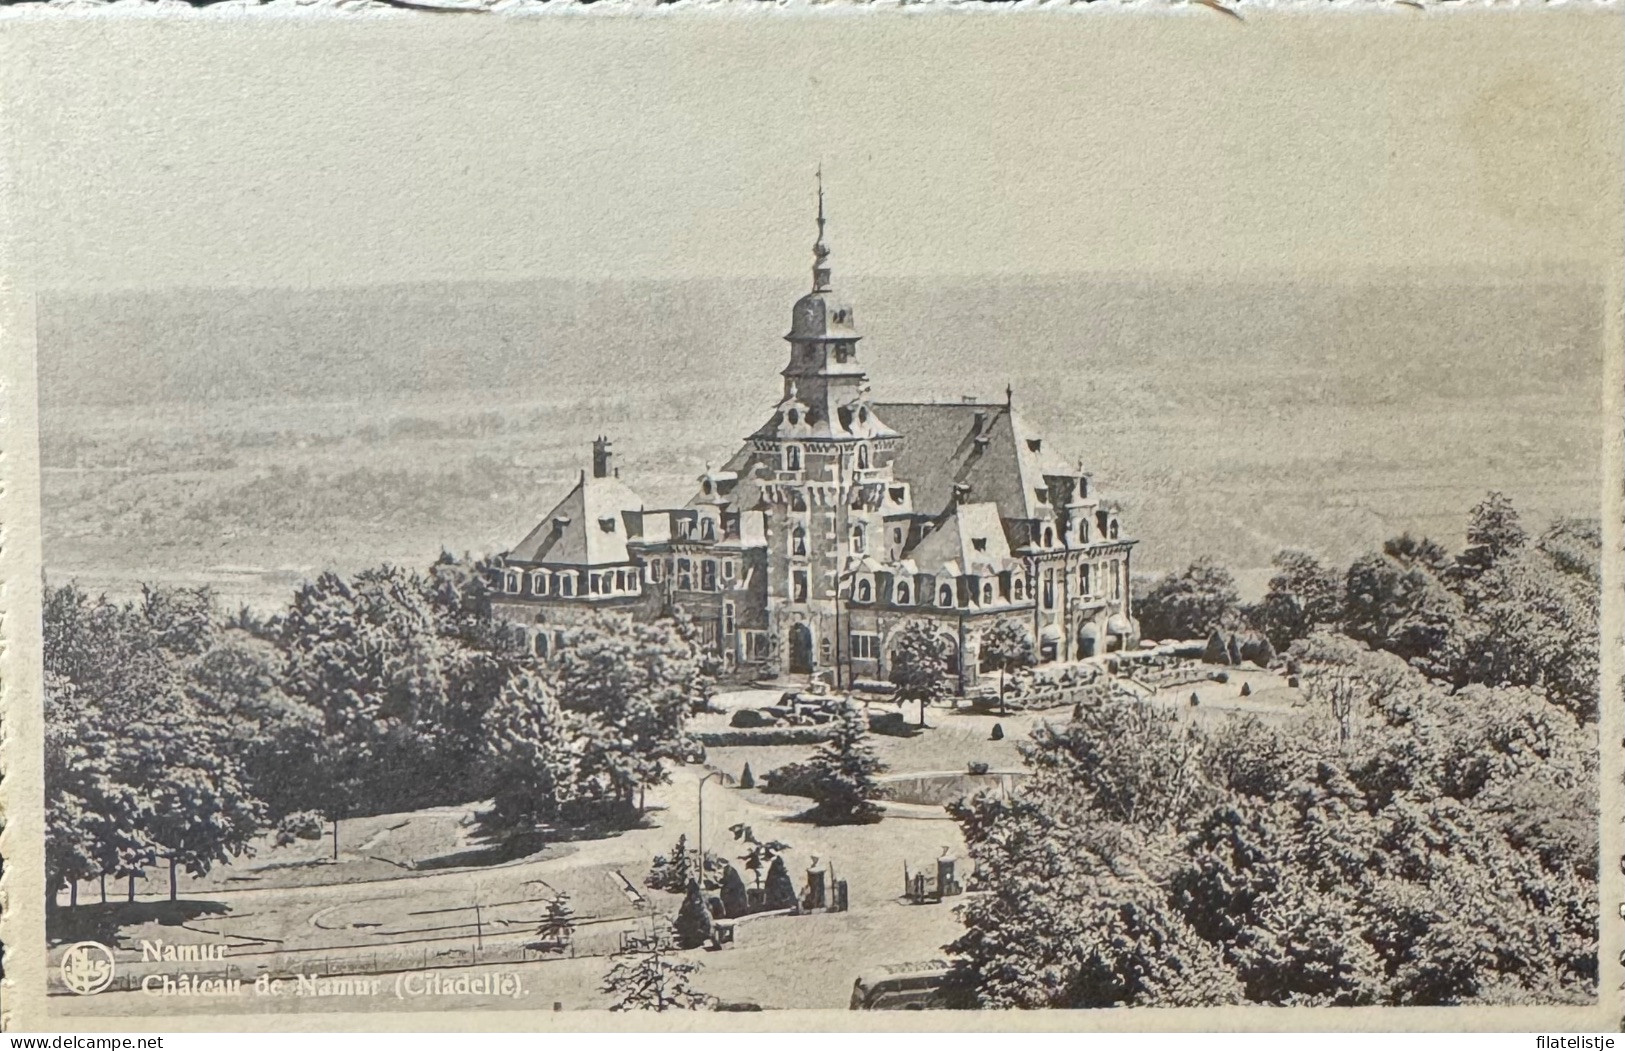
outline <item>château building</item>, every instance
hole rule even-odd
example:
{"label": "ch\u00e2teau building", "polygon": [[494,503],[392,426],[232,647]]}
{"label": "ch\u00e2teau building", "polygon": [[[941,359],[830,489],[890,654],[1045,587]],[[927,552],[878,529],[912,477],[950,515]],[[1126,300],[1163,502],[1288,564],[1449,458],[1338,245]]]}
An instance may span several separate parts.
{"label": "ch\u00e2teau building", "polygon": [[820,187],[811,290],[793,305],[781,396],[770,415],[721,468],[701,475],[697,494],[683,507],[651,508],[618,476],[608,439],[594,441],[591,470],[500,563],[498,612],[527,627],[537,651],[545,656],[561,640],[561,627],[585,609],[622,610],[642,618],[677,613],[697,622],[704,642],[737,678],[824,675],[838,685],[886,678],[890,639],[905,623],[924,618],[949,639],[960,689],[976,682],[980,633],[1002,618],[1028,626],[1042,661],[1073,660],[1138,645],[1128,583],[1133,540],[1122,530],[1116,505],[1100,498],[1088,472],[1066,466],[1016,412],[1008,387],[1004,402],[895,403],[872,400],[854,312],[833,290]]}

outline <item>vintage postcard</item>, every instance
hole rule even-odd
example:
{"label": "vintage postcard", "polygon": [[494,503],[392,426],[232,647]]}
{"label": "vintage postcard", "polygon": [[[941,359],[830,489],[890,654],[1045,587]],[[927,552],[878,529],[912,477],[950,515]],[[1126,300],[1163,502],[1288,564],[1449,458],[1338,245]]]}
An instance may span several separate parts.
{"label": "vintage postcard", "polygon": [[257,7],[0,9],[0,578],[3,582],[4,1025],[24,1029],[1617,1029],[1621,1006],[1621,8],[1446,8],[1402,2],[1353,8],[803,6],[523,9],[459,15]]}

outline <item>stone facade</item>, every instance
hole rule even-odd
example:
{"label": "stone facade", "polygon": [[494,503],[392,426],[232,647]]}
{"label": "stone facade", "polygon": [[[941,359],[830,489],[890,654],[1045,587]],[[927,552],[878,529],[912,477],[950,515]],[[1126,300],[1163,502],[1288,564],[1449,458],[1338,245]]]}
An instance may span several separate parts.
{"label": "stone facade", "polygon": [[683,508],[651,509],[619,479],[606,438],[594,442],[593,468],[528,536],[502,559],[500,612],[530,627],[540,653],[555,644],[554,627],[589,609],[620,609],[645,618],[674,612],[695,619],[705,643],[738,678],[820,675],[838,686],[886,678],[891,638],[908,621],[928,619],[951,641],[960,688],[976,682],[981,630],[1007,617],[1028,625],[1043,660],[1072,660],[1138,645],[1128,584],[1133,541],[1121,528],[1116,505],[1101,500],[1083,467],[1066,467],[1020,419],[1007,389],[1005,402],[892,403],[872,401],[854,311],[833,291],[821,190],[811,290],[793,305],[782,394],[770,417],[721,468],[702,475],[698,494]]}

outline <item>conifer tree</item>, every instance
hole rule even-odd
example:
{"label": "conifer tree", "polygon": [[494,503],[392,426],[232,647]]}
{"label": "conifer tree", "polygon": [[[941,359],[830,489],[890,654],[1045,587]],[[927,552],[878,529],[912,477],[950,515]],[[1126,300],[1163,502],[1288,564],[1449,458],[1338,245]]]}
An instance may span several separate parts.
{"label": "conifer tree", "polygon": [[712,939],[714,928],[713,918],[697,881],[690,880],[674,924],[677,946],[682,949],[691,949],[705,945]]}
{"label": "conifer tree", "polygon": [[832,737],[810,760],[816,805],[813,812],[818,821],[834,824],[862,823],[878,820],[882,809],[872,801],[878,790],[874,775],[884,768],[871,742],[864,713],[852,701],[842,703],[836,718]]}
{"label": "conifer tree", "polygon": [[746,886],[740,873],[732,864],[726,866],[721,882],[720,893],[724,915],[731,919],[746,915],[749,911]]}
{"label": "conifer tree", "polygon": [[782,856],[775,856],[769,867],[766,880],[766,906],[769,910],[794,909],[798,904],[797,894]]}

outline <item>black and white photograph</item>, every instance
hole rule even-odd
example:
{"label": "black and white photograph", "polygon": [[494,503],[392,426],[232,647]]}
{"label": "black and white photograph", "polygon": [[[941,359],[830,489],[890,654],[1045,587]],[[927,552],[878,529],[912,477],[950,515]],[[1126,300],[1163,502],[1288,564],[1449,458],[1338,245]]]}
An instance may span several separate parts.
{"label": "black and white photograph", "polygon": [[5,384],[5,966],[11,1026],[153,1028],[208,1017],[219,1027],[366,1028],[384,1015],[458,1011],[474,1026],[545,1028],[558,1011],[727,1030],[776,1011],[802,1029],[882,1026],[885,1012],[1045,1012],[1052,1025],[1158,1026],[1159,1008],[1211,1008],[1237,1026],[1375,1027],[1384,1008],[1434,1008],[1425,1025],[1468,1029],[1490,1007],[1562,1029],[1617,1028],[1620,978],[1620,11],[1302,13],[1194,5],[1160,13],[800,13],[537,16],[1,13]]}

